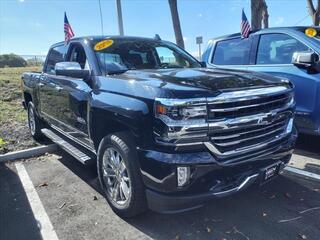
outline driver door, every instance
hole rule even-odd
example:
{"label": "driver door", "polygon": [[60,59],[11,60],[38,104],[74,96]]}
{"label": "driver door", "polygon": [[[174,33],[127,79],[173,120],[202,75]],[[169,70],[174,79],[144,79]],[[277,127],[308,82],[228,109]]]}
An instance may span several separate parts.
{"label": "driver door", "polygon": [[[88,110],[87,106],[88,100],[90,96],[91,91],[90,82],[91,79],[85,79],[75,78],[67,76],[59,76],[59,79],[58,83],[61,91],[57,92],[59,103],[57,107],[61,113],[61,122],[60,127],[64,134],[66,134],[75,141],[86,146],[91,147],[93,146],[91,141],[89,140],[87,124],[87,116]],[[66,57],[66,61],[71,62],[78,62],[82,69],[90,70],[85,51],[83,47],[80,43],[70,43],[69,49]]]}

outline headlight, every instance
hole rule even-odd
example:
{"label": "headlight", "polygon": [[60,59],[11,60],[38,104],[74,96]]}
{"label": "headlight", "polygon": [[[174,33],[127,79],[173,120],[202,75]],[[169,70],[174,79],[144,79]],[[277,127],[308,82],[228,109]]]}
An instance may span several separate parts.
{"label": "headlight", "polygon": [[163,99],[156,99],[155,106],[155,113],[156,117],[161,118],[165,116],[175,121],[182,121],[196,119],[202,119],[206,118],[207,114],[207,108],[205,99],[200,98],[202,99],[185,100]]}
{"label": "headlight", "polygon": [[193,142],[199,141],[199,138],[207,137],[208,126],[206,122],[207,116],[207,107],[205,98],[198,99],[190,99],[186,100],[174,99],[156,99],[154,109],[156,121],[155,122],[154,132],[156,137],[156,140],[160,143],[172,145],[179,145],[190,144]]}

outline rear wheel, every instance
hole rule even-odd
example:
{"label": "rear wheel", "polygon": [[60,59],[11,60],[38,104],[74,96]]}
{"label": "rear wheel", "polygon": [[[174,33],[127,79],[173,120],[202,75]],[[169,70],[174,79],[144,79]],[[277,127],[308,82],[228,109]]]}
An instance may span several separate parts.
{"label": "rear wheel", "polygon": [[43,136],[42,132],[41,131],[43,125],[42,122],[37,115],[33,104],[34,103],[30,102],[28,104],[28,124],[30,132],[32,136],[35,140],[40,140]]}
{"label": "rear wheel", "polygon": [[119,132],[107,136],[102,139],[98,151],[98,159],[97,163],[98,169],[98,174],[101,185],[107,200],[113,211],[122,217],[132,217],[146,211],[146,204],[144,186],[141,178],[139,165],[134,142],[130,136],[129,132]]}

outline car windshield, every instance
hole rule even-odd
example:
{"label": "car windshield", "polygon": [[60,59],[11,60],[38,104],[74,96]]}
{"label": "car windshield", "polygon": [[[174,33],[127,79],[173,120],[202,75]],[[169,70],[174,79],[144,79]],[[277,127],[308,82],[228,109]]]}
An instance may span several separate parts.
{"label": "car windshield", "polygon": [[316,40],[318,44],[318,41],[320,41],[320,27],[311,27],[309,28],[305,28],[298,30],[304,34],[306,34],[305,31],[306,33],[306,29],[314,29],[316,30],[316,34],[315,36],[310,38],[312,40]]}
{"label": "car windshield", "polygon": [[[94,48],[97,57],[101,68],[108,72],[108,67],[115,64],[130,70],[145,69],[153,69],[176,68],[194,68],[201,67],[199,62],[194,58],[184,51],[173,44],[168,42],[145,40],[130,40],[108,39],[106,40],[95,43]],[[103,47],[98,47],[100,43]]]}

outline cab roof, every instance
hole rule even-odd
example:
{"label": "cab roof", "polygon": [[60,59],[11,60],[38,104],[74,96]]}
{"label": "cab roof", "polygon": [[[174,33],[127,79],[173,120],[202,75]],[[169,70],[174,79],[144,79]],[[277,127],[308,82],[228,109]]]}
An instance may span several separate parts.
{"label": "cab roof", "polygon": [[[251,34],[253,33],[257,33],[261,34],[262,33],[266,33],[274,31],[280,31],[286,33],[284,32],[293,31],[303,31],[307,28],[314,28],[318,30],[320,30],[320,27],[312,26],[292,26],[290,27],[276,27],[261,29],[254,31],[251,32]],[[227,39],[229,38],[240,37],[241,35],[240,31],[239,33],[230,34],[217,37],[213,38],[211,38],[211,40],[220,39]]]}
{"label": "cab roof", "polygon": [[[143,41],[160,41],[154,38],[141,37],[133,36],[129,36],[111,35],[91,35],[89,36],[75,37],[70,40],[71,44],[73,42],[77,42],[82,40],[86,40],[90,42],[95,42],[97,41],[111,38],[111,39],[115,40],[115,39],[120,40],[124,40]],[[51,47],[56,47],[54,46],[60,45],[65,43],[66,42],[62,41],[52,45]]]}

